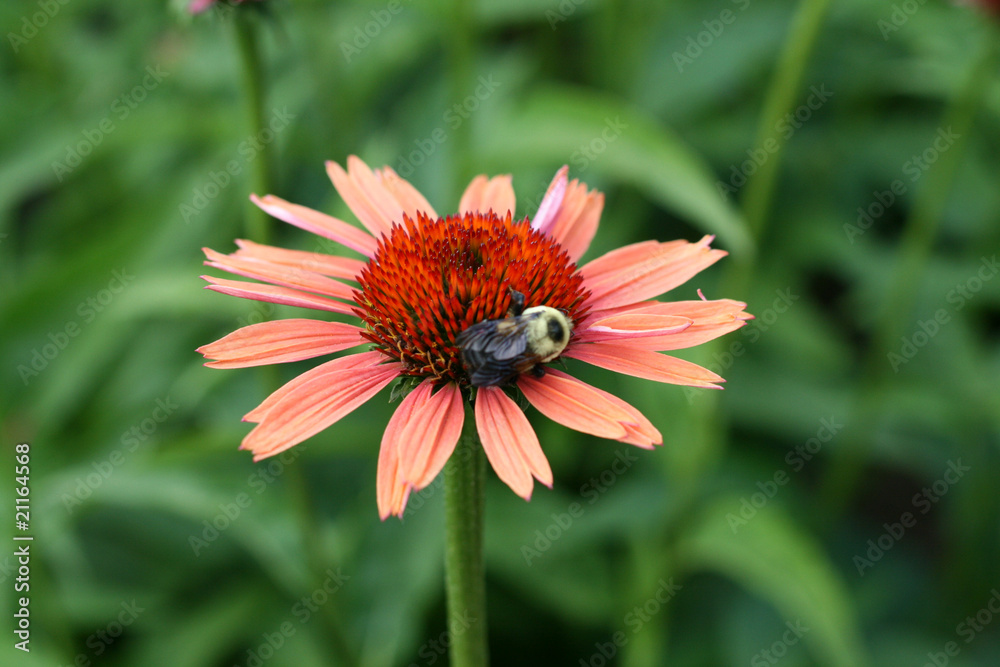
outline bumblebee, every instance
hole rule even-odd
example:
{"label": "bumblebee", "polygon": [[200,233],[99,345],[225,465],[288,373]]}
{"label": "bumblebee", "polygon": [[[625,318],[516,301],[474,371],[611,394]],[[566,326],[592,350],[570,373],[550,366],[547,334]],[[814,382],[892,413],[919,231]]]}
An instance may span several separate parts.
{"label": "bumblebee", "polygon": [[512,289],[512,302],[506,318],[483,321],[472,325],[458,335],[456,342],[461,354],[463,364],[473,386],[501,386],[507,384],[523,373],[532,372],[539,376],[545,373],[541,365],[558,357],[568,344],[573,326],[572,322],[562,311],[546,306],[524,308],[525,296]]}

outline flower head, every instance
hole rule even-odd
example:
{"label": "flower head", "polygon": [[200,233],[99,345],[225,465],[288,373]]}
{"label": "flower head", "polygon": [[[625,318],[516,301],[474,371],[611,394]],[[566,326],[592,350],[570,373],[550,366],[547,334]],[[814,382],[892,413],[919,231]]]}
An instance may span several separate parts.
{"label": "flower head", "polygon": [[[209,289],[246,298],[359,317],[361,326],[315,319],[289,319],[250,325],[199,349],[212,367],[233,368],[300,360],[335,353],[369,342],[370,349],[329,360],[288,382],[243,418],[257,424],[241,444],[258,460],[279,453],[328,427],[399,378],[409,378],[413,388],[399,403],[384,432],[378,461],[377,497],[380,516],[402,515],[410,492],[430,484],[454,450],[465,421],[465,395],[473,402],[476,428],[491,467],[518,495],[529,499],[535,479],[551,487],[552,472],[524,412],[508,394],[516,389],[541,413],[571,429],[648,448],[662,443],[661,433],[634,406],[547,365],[554,354],[649,380],[716,389],[723,379],[705,368],[659,352],[694,346],[739,328],[751,317],[741,302],[731,300],[662,302],[650,300],[680,285],[727,254],[710,247],[711,236],[694,243],[646,241],[617,249],[578,268],[576,264],[596,234],[604,196],[569,178],[567,166],[558,171],[533,219],[514,219],[515,197],[509,176],[475,178],[462,196],[457,215],[440,217],[417,190],[388,167],[374,171],[353,155],[344,169],[334,162],[327,165],[333,184],[366,229],[271,196],[250,198],[271,215],[341,244],[363,256],[359,259],[283,249],[237,240],[238,250],[228,256],[206,249],[207,265],[262,282],[255,283],[206,277]],[[547,308],[557,310],[569,325],[560,346],[544,357],[530,357],[533,343],[517,327]],[[487,351],[486,364],[504,368],[489,382],[472,380],[461,334],[473,326],[502,330],[504,338]]]}

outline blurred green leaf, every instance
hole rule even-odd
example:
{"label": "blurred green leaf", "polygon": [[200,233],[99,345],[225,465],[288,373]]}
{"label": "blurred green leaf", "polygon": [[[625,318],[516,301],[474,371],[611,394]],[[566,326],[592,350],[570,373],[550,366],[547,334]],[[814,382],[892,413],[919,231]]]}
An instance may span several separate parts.
{"label": "blurred green leaf", "polygon": [[591,167],[617,181],[635,187],[665,207],[688,219],[705,232],[718,235],[722,243],[736,253],[752,253],[752,243],[740,214],[719,196],[711,170],[671,130],[619,100],[579,89],[552,88],[530,94],[526,100],[511,106],[498,127],[489,127],[481,138],[488,158],[497,161],[531,161],[552,164],[569,163],[571,177],[585,180]]}
{"label": "blurred green leaf", "polygon": [[714,571],[730,578],[751,592],[770,602],[786,620],[794,623],[799,620],[810,630],[804,633],[804,641],[814,648],[813,654],[819,663],[840,667],[858,667],[868,663],[861,642],[858,620],[851,606],[849,593],[818,545],[776,506],[766,506],[748,519],[740,515],[742,499],[734,496],[719,498],[694,518],[679,539],[676,550],[678,568],[685,572]]}

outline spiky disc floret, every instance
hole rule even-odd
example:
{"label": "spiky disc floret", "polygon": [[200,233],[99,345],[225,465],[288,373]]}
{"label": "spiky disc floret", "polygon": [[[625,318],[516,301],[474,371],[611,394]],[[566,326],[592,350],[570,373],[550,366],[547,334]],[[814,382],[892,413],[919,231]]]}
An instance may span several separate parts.
{"label": "spiky disc floret", "polygon": [[366,330],[363,335],[377,345],[385,355],[404,364],[406,374],[446,381],[468,382],[455,341],[458,334],[473,323],[506,317],[513,290],[524,294],[526,307],[543,305],[562,310],[576,323],[586,314],[582,306],[587,294],[575,264],[556,241],[531,227],[526,219],[514,223],[509,212],[504,219],[490,211],[432,219],[419,212],[416,221],[404,216],[402,225],[394,225],[390,233],[379,240],[375,254],[359,275],[360,289],[355,295]]}

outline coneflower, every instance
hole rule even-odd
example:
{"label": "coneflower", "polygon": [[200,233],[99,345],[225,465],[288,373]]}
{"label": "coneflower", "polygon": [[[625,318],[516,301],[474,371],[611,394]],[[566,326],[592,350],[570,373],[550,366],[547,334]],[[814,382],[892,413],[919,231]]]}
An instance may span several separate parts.
{"label": "coneflower", "polygon": [[651,300],[685,282],[727,254],[710,246],[711,236],[694,243],[645,241],[614,250],[578,268],[576,264],[595,236],[604,202],[603,195],[568,177],[568,167],[560,168],[532,220],[514,218],[515,197],[509,176],[475,178],[462,196],[457,214],[441,218],[417,190],[388,167],[374,171],[353,155],[344,169],[332,161],[326,167],[336,189],[367,230],[269,195],[251,200],[272,216],[337,242],[359,254],[357,259],[271,247],[238,240],[236,253],[225,255],[206,249],[207,265],[262,282],[255,283],[206,277],[210,289],[235,296],[359,317],[359,326],[316,319],[289,319],[250,325],[199,349],[212,367],[235,368],[308,359],[367,344],[371,348],[327,361],[287,383],[244,417],[257,425],[241,443],[258,460],[288,449],[335,423],[399,378],[409,378],[412,388],[399,403],[384,432],[378,463],[377,500],[380,517],[402,516],[410,491],[430,485],[454,451],[466,420],[465,403],[471,400],[478,437],[493,469],[520,497],[530,498],[534,480],[552,486],[552,472],[531,425],[511,394],[517,389],[540,413],[574,430],[647,448],[663,443],[661,434],[645,416],[622,399],[542,364],[501,384],[472,383],[457,338],[473,324],[511,317],[515,297],[526,307],[546,306],[561,311],[572,325],[572,336],[559,355],[636,377],[673,384],[717,388],[724,379],[709,370],[661,352],[694,346],[740,328],[750,316],[741,302],[726,299],[665,302]]}

